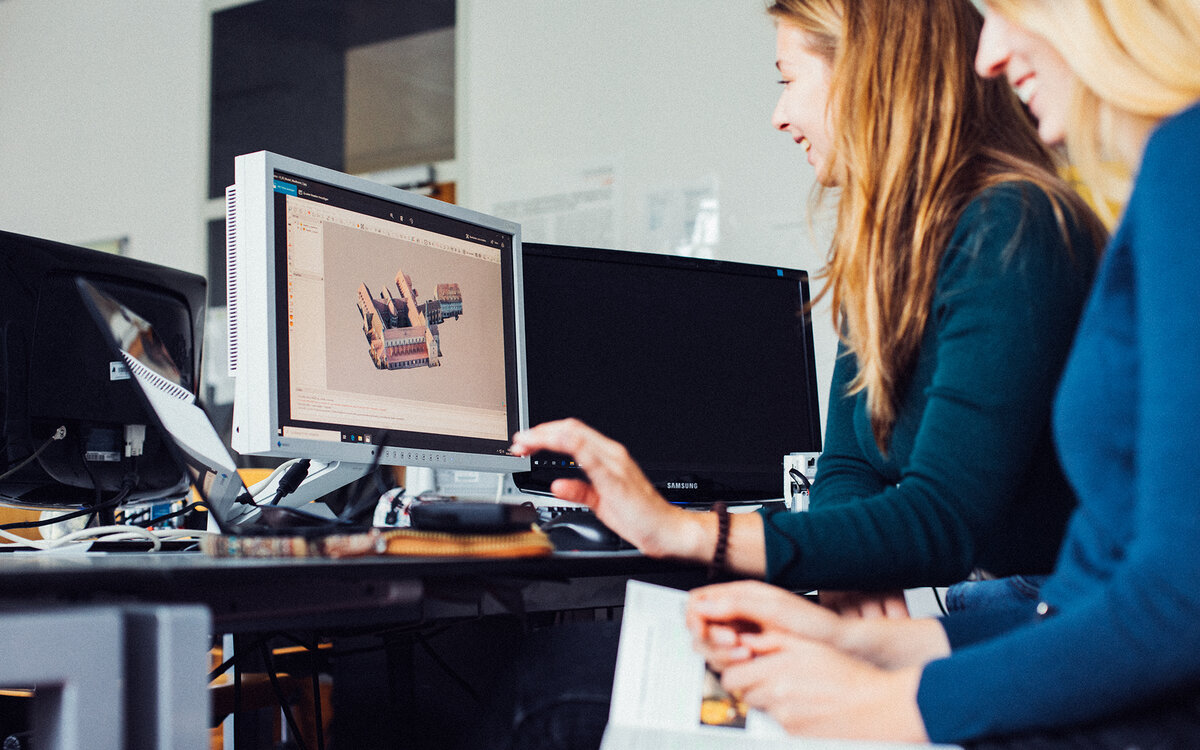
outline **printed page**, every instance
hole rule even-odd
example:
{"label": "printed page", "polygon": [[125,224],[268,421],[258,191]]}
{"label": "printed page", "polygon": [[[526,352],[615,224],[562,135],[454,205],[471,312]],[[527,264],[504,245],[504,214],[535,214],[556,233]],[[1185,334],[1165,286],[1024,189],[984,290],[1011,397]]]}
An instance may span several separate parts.
{"label": "printed page", "polygon": [[685,730],[706,726],[737,727],[740,735],[784,736],[783,730],[769,717],[757,711],[746,711],[721,690],[715,678],[706,668],[703,658],[692,649],[691,635],[684,624],[687,592],[630,580],[627,588],[609,724]]}
{"label": "printed page", "polygon": [[628,581],[609,720],[601,750],[721,750],[747,747],[786,750],[880,750],[915,747],[901,743],[847,741],[791,737],[768,715],[746,707],[724,692],[700,655],[694,651],[685,618],[686,592],[636,581]]}

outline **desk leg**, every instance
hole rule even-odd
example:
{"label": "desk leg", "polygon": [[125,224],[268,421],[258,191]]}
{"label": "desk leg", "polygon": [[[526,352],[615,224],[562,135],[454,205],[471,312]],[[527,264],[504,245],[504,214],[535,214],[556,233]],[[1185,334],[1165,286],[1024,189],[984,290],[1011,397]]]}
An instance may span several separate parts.
{"label": "desk leg", "polygon": [[275,745],[275,729],[279,707],[269,700],[264,708],[260,705],[251,707],[243,694],[244,683],[242,678],[244,674],[264,674],[266,667],[261,658],[257,637],[246,635],[233,635],[234,672],[233,676],[235,705],[231,717],[233,729],[233,750],[268,750]]}

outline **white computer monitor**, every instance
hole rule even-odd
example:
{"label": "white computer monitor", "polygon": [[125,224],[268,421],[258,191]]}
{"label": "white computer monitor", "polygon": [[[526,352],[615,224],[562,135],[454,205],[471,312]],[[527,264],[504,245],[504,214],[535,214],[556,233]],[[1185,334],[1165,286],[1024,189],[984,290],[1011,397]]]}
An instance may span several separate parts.
{"label": "white computer monitor", "polygon": [[241,454],[304,458],[340,467],[339,484],[360,475],[374,464],[452,468],[503,473],[528,469],[528,460],[509,454],[511,434],[528,426],[524,359],[520,228],[518,224],[266,151],[236,157],[234,185],[227,190],[229,360],[236,387],[231,446]]}

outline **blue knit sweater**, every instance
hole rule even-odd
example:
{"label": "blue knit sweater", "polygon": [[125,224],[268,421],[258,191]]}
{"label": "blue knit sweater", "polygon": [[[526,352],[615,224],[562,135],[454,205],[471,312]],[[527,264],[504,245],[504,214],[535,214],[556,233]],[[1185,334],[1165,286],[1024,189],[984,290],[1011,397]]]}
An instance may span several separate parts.
{"label": "blue knit sweater", "polygon": [[948,618],[944,624],[955,650],[949,658],[930,663],[924,670],[917,699],[930,737],[943,742],[1082,722],[1200,685],[1200,414],[1200,104],[1163,122],[1149,141],[1125,216],[1107,251],[1069,360],[1055,407],[1055,438],[1065,470],[1079,497],[1055,571],[1041,591],[1050,615],[1014,611],[987,624],[1011,628],[1005,633],[992,633],[977,618]]}

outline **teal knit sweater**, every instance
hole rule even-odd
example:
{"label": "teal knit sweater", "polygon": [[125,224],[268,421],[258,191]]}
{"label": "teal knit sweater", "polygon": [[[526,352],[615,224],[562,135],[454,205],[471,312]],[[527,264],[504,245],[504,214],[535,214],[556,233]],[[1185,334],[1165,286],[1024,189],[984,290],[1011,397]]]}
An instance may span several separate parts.
{"label": "teal knit sweater", "polygon": [[941,261],[929,320],[885,458],[876,447],[867,414],[865,393],[844,395],[857,367],[854,357],[842,350],[835,365],[824,444],[808,513],[764,513],[768,581],[791,588],[881,589],[948,584],[963,579],[977,566],[996,574],[1049,572],[1075,500],[1057,463],[1049,432],[1052,399],[1095,267],[1093,245],[1078,231],[1067,249],[1047,195],[1029,183],[1010,183],[985,190],[965,208]]}

